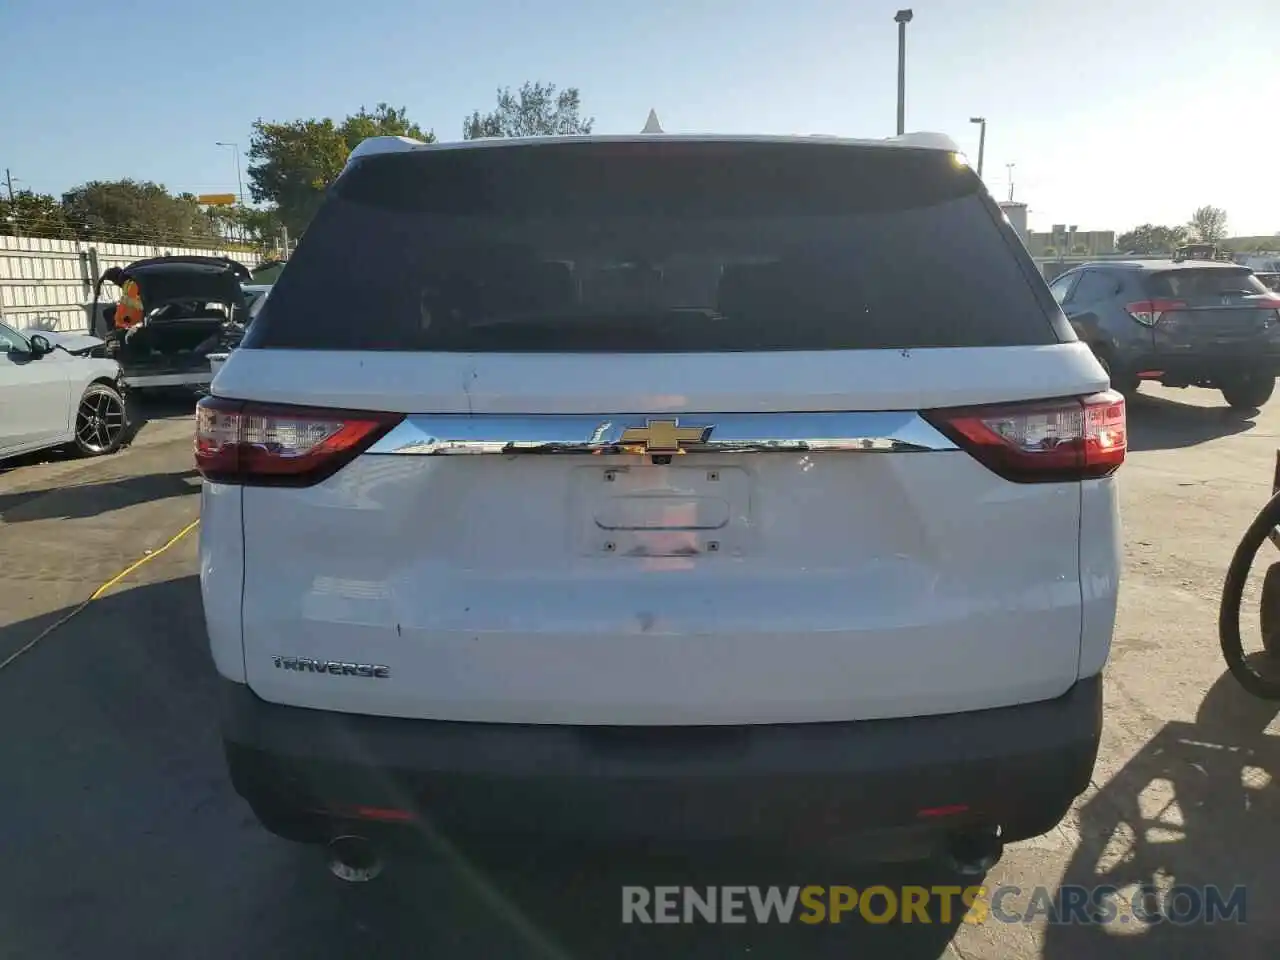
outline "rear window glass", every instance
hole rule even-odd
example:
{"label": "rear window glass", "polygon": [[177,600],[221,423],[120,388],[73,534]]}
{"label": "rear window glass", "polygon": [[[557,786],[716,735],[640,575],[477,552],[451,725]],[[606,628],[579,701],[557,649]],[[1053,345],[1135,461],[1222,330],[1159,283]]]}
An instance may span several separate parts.
{"label": "rear window glass", "polygon": [[1212,268],[1204,269],[1188,268],[1155,273],[1148,279],[1148,287],[1152,296],[1191,299],[1204,297],[1245,296],[1268,293],[1267,288],[1247,269]]}
{"label": "rear window glass", "polygon": [[1052,300],[1016,238],[981,192],[977,178],[942,152],[811,144],[677,142],[514,145],[381,156],[359,162],[336,184],[246,337],[245,346],[316,349],[542,352],[621,351],[676,352],[1005,346],[1056,342]]}

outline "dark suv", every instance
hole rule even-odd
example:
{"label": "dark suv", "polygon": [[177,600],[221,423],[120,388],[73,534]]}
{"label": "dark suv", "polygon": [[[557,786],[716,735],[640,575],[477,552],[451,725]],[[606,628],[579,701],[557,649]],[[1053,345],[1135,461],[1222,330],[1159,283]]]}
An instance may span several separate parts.
{"label": "dark suv", "polygon": [[1248,267],[1203,260],[1134,260],[1087,263],[1064,273],[1049,286],[1081,340],[1089,344],[1110,375],[1114,388],[1132,394],[1142,380],[1154,380],[1168,386],[1196,386],[1220,389],[1230,407],[1253,409],[1270,399],[1280,367],[1280,297],[1261,283]]}

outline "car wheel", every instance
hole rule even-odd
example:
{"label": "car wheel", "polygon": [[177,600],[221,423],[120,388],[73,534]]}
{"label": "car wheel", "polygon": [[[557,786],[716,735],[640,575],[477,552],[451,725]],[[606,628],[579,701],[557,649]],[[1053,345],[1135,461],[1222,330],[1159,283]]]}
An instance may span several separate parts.
{"label": "car wheel", "polygon": [[1126,397],[1130,397],[1138,391],[1140,380],[1132,374],[1119,373],[1113,369],[1112,363],[1104,354],[1096,353],[1097,358],[1110,378],[1112,388]]}
{"label": "car wheel", "polygon": [[1267,569],[1260,591],[1260,622],[1263,646],[1267,653],[1275,657],[1280,656],[1280,562],[1273,562]]}
{"label": "car wheel", "polygon": [[82,456],[100,456],[116,452],[125,441],[128,424],[125,402],[121,395],[115,388],[103,383],[94,383],[87,388],[81,398],[77,410],[75,424],[75,446]]}
{"label": "car wheel", "polygon": [[1275,384],[1275,377],[1250,374],[1234,378],[1221,384],[1221,392],[1229,406],[1236,409],[1256,409],[1261,407],[1271,398]]}

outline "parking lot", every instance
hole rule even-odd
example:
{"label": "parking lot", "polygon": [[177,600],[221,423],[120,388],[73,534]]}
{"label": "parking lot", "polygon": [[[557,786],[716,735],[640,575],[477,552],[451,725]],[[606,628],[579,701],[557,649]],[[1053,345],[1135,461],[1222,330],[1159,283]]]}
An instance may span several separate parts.
{"label": "parking lot", "polygon": [[[1106,730],[1092,789],[1053,834],[1008,850],[987,885],[1191,884],[1247,887],[1247,924],[958,924],[624,927],[619,923],[622,885],[956,883],[931,865],[884,869],[842,866],[838,858],[765,860],[745,855],[689,858],[438,848],[432,858],[394,863],[378,884],[346,888],[326,874],[320,854],[273,839],[259,828],[225,779],[217,736],[210,665],[202,633],[195,534],[164,546],[198,517],[198,481],[191,467],[189,419],[180,407],[157,409],[130,450],[98,461],[54,460],[0,470],[0,662],[23,650],[0,670],[3,856],[0,880],[0,957],[347,957],[840,957],[865,956],[990,958],[1274,956],[1280,946],[1280,857],[1279,750],[1272,726],[1277,709],[1248,699],[1224,673],[1216,640],[1217,593],[1234,543],[1267,496],[1280,432],[1280,403],[1249,419],[1228,412],[1216,391],[1147,389],[1130,407],[1131,455],[1122,475],[1126,565],[1115,645],[1107,674]],[[163,550],[77,613],[85,599],[139,558]]]}

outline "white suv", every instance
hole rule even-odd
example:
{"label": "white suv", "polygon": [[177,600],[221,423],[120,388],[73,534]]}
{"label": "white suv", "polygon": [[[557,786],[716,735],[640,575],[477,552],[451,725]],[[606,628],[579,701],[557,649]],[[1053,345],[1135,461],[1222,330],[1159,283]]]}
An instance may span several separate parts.
{"label": "white suv", "polygon": [[268,830],[302,841],[430,820],[433,829],[708,838],[850,833],[913,847],[1014,841],[1050,830],[1089,781],[1101,730],[1101,674],[1111,641],[1120,569],[1116,476],[1126,450],[1124,401],[1068,325],[1018,238],[950,141],[932,134],[869,142],[826,138],[636,135],[433,144],[379,137],[358,148],[197,415],[196,461],[204,477],[200,563],[209,642],[227,694],[223,733],[232,780]]}

